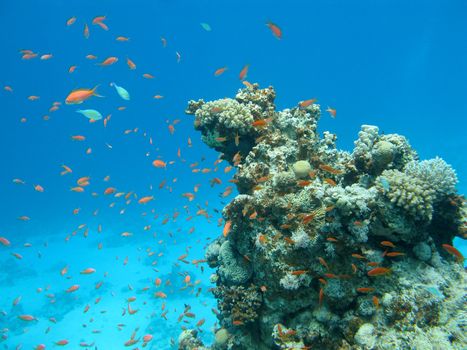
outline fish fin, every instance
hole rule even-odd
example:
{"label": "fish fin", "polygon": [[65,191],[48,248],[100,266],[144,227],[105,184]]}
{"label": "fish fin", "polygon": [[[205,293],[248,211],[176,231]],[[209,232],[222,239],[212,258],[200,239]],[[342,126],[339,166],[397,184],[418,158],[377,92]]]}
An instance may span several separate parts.
{"label": "fish fin", "polygon": [[93,96],[100,97],[105,97],[101,95],[96,93],[97,88],[101,85],[99,84],[95,86],[92,90]]}

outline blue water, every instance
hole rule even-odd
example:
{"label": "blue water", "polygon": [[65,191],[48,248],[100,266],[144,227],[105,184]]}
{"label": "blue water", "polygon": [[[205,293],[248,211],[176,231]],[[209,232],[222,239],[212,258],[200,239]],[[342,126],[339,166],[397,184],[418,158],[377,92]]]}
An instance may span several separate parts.
{"label": "blue water", "polygon": [[[67,340],[74,350],[81,341],[101,349],[122,349],[137,328],[135,340],[149,334],[154,337],[146,349],[170,349],[182,327],[191,327],[204,318],[201,337],[209,343],[212,339],[216,304],[209,292],[211,272],[205,263],[193,264],[192,260],[203,259],[203,247],[220,233],[218,222],[223,205],[234,197],[220,198],[234,172],[224,174],[225,162],[213,165],[218,155],[204,145],[192,127],[192,117],[183,114],[188,100],[203,98],[207,100],[233,96],[242,85],[237,77],[244,64],[250,64],[247,81],[276,87],[278,109],[295,106],[300,100],[316,97],[322,106],[337,108],[337,118],[322,117],[320,129],[337,133],[341,148],[351,150],[361,124],[377,124],[383,132],[405,134],[422,159],[441,156],[457,170],[460,194],[466,192],[465,136],[467,108],[465,95],[467,91],[466,1],[454,1],[207,1],[19,1],[7,0],[0,2],[0,86],[1,117],[0,138],[0,236],[11,240],[11,247],[0,246],[0,329],[5,349],[30,349],[41,343],[52,349],[56,341]],[[81,105],[64,105],[65,98],[73,89],[96,87],[103,98],[93,97]],[[111,117],[105,129],[101,121],[92,124],[75,110],[91,108]],[[110,186],[118,192],[156,197],[145,206],[134,199],[102,194]],[[84,193],[70,192],[79,177],[91,177]],[[130,91],[131,101],[123,101],[109,83],[114,82]],[[278,41],[265,24],[270,20],[281,27],[284,37]],[[105,15],[108,32],[90,22],[97,15]],[[21,60],[20,49],[30,49],[40,56],[30,60]],[[111,55],[120,58],[116,64],[103,67],[95,65]],[[191,203],[180,194],[193,191],[196,184],[200,189]],[[196,317],[177,320],[189,304]],[[151,164],[157,158],[169,163],[166,168],[154,168]],[[136,297],[130,308],[140,310],[129,316],[127,298]],[[209,180],[218,176],[223,183],[211,188]],[[216,69],[227,66],[227,71],[217,78],[213,74]],[[71,141],[71,135],[85,135],[85,142]],[[90,27],[90,39],[82,37],[85,23]],[[48,112],[54,101],[63,103],[57,111]],[[64,291],[76,283],[81,288],[72,294]],[[34,315],[34,321],[19,320],[17,315]],[[79,274],[89,266],[97,270],[92,275]],[[131,71],[126,64],[127,56],[138,66]],[[60,176],[64,163],[74,172]],[[71,27],[64,23],[73,15],[78,19]],[[179,119],[172,136],[167,126]],[[117,36],[130,37],[128,42],[115,41]],[[154,298],[157,291],[166,293],[167,298]],[[207,32],[199,23],[208,23],[213,30]],[[49,60],[38,59],[42,54],[53,54]],[[212,169],[209,173],[191,171],[204,168]],[[59,272],[67,265],[69,270],[63,277]],[[153,74],[154,79],[142,78],[143,73]],[[13,179],[22,179],[26,184],[13,184]],[[96,61],[84,58],[88,54],[97,56]],[[123,232],[132,232],[132,237],[120,237]],[[159,287],[154,286],[156,277],[163,281]],[[78,66],[71,75],[67,70],[73,65]],[[31,95],[41,97],[33,102],[27,99]],[[196,214],[204,208],[209,217]],[[29,221],[17,220],[21,215],[30,217]],[[20,295],[22,299],[13,307],[13,300]],[[33,190],[38,183],[45,192]],[[186,263],[177,259],[187,253]],[[188,273],[192,281],[183,281]],[[163,48],[161,37],[168,41]],[[11,253],[22,254],[20,260]],[[2,89],[10,85],[12,92]],[[102,288],[94,288],[102,280]]]}

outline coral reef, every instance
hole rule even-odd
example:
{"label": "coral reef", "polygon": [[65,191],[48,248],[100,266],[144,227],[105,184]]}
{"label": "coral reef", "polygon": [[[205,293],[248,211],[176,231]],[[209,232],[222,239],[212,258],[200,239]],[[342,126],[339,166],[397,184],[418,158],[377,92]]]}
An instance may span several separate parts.
{"label": "coral reef", "polygon": [[[209,146],[222,153],[222,158],[238,169],[234,179],[239,193],[224,209],[222,214],[231,229],[207,247],[206,260],[217,271],[210,279],[216,286],[213,291],[218,302],[219,324],[215,332],[215,343],[205,348],[216,349],[466,349],[466,280],[461,258],[452,247],[454,236],[466,237],[464,198],[456,193],[457,178],[453,169],[440,158],[421,161],[406,139],[398,134],[381,135],[376,126],[363,125],[352,153],[336,149],[336,136],[326,131],[320,138],[317,128],[321,108],[316,104],[300,104],[295,108],[275,111],[273,88],[261,89],[254,83],[239,91],[235,99],[224,99],[212,102],[191,101],[186,112],[195,116],[194,124]],[[185,331],[180,340],[180,349],[204,349],[193,331]]]}

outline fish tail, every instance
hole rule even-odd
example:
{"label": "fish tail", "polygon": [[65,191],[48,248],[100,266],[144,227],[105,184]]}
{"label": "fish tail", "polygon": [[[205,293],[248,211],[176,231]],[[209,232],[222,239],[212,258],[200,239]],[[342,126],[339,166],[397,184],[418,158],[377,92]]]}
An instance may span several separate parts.
{"label": "fish tail", "polygon": [[95,86],[92,90],[93,96],[100,97],[105,97],[101,95],[96,93],[97,88],[101,85],[99,84]]}

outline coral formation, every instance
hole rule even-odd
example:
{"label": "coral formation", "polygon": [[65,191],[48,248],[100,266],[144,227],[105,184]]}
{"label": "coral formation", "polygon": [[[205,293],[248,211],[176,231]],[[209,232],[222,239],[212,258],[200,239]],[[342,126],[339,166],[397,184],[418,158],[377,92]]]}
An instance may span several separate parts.
{"label": "coral formation", "polygon": [[[207,263],[216,270],[211,279],[216,285],[213,291],[218,303],[219,323],[211,349],[466,349],[466,280],[461,258],[451,247],[455,236],[466,237],[464,198],[456,193],[457,178],[453,169],[440,158],[421,161],[406,139],[398,134],[381,135],[377,126],[363,125],[352,153],[336,149],[336,136],[325,131],[321,138],[316,127],[321,114],[318,104],[302,105],[276,112],[274,88],[261,89],[254,83],[239,91],[235,99],[224,99],[212,102],[191,101],[186,112],[195,116],[195,126],[209,146],[222,153],[222,158],[238,169],[234,179],[239,193],[223,210],[223,217],[230,226],[229,232],[213,241],[206,251]],[[202,349],[203,345],[196,340],[196,334],[185,331],[180,342],[180,349]]]}

